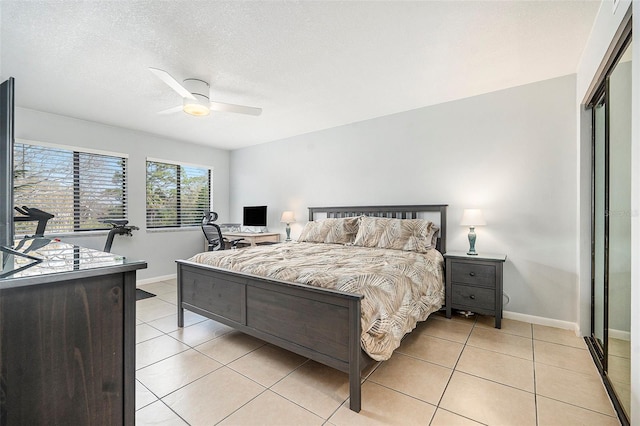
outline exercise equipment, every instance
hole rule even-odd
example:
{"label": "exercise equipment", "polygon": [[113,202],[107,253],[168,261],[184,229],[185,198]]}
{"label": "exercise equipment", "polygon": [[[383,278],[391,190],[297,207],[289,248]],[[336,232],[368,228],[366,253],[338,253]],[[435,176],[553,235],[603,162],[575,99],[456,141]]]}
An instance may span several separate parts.
{"label": "exercise equipment", "polygon": [[114,238],[117,235],[125,235],[132,236],[132,230],[139,230],[138,226],[128,225],[128,220],[121,219],[123,220],[105,220],[101,222],[111,225],[112,227],[109,232],[103,251],[109,253],[111,249]]}
{"label": "exercise equipment", "polygon": [[36,230],[34,237],[43,237],[44,235],[45,229],[49,220],[55,217],[54,215],[41,210],[36,208],[24,206],[20,207],[15,206],[14,209],[23,216],[14,216],[14,222],[34,221],[38,222]]}

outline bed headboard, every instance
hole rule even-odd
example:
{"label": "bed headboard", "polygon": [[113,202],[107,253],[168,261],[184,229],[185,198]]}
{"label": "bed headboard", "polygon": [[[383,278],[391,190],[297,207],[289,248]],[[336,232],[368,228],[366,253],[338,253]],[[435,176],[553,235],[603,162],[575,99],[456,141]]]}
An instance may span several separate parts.
{"label": "bed headboard", "polygon": [[446,217],[447,205],[443,204],[436,205],[403,205],[381,206],[363,206],[341,207],[309,207],[309,220],[311,221],[323,218],[338,218],[358,216],[362,215],[380,217],[384,217],[406,219],[426,219],[430,220],[440,227],[437,249],[442,253],[446,253],[446,226],[447,222]]}

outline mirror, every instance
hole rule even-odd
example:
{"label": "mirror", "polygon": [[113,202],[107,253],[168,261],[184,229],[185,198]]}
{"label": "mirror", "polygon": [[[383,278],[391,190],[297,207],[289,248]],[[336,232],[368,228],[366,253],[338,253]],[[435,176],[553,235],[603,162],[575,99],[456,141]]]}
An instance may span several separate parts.
{"label": "mirror", "polygon": [[620,60],[611,73],[609,80],[609,96],[607,108],[609,108],[609,209],[608,213],[609,223],[609,263],[608,284],[607,375],[627,415],[630,416],[630,364],[631,274],[631,114],[632,73],[631,45],[629,43]]}

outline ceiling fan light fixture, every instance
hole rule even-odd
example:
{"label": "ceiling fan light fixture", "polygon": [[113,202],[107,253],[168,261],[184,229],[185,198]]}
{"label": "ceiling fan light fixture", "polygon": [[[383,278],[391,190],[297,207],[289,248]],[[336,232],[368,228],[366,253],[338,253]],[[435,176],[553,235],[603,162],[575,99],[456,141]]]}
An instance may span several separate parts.
{"label": "ceiling fan light fixture", "polygon": [[[186,78],[181,85],[172,76],[165,71],[151,67],[148,69],[161,80],[179,94],[183,99],[182,111],[186,113],[195,116],[205,116],[209,115],[211,110],[216,111],[236,113],[258,116],[262,114],[262,108],[219,102],[210,102],[210,86],[206,81],[195,78]],[[182,108],[179,106],[158,112],[161,114],[168,114],[177,112]]]}
{"label": "ceiling fan light fixture", "polygon": [[188,98],[183,98],[183,111],[188,114],[195,116],[205,116],[209,115],[210,111],[210,103],[208,97],[199,94],[193,93],[193,96],[197,99],[193,100]]}

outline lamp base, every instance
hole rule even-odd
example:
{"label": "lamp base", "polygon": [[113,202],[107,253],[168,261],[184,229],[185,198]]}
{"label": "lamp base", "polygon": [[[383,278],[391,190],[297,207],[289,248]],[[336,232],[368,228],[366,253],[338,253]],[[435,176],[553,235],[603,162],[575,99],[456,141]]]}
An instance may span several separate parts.
{"label": "lamp base", "polygon": [[468,238],[470,246],[469,250],[466,255],[475,255],[479,254],[475,251],[475,246],[476,236],[473,225],[472,227],[471,225],[470,230],[470,231],[468,235]]}

